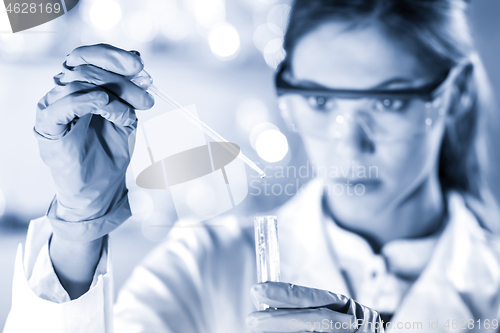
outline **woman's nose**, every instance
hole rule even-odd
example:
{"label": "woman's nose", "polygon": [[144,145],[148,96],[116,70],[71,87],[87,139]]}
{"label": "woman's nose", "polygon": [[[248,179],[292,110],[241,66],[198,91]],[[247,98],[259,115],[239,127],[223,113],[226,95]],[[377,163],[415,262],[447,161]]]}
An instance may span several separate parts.
{"label": "woman's nose", "polygon": [[332,119],[332,123],[336,125],[332,128],[334,137],[337,139],[337,152],[351,158],[359,154],[368,153],[373,153],[375,149],[374,142],[370,139],[370,135],[367,130],[364,120],[360,117],[359,113],[364,111],[366,105],[360,101],[346,100],[347,101],[338,102],[338,112],[334,115],[335,119]]}

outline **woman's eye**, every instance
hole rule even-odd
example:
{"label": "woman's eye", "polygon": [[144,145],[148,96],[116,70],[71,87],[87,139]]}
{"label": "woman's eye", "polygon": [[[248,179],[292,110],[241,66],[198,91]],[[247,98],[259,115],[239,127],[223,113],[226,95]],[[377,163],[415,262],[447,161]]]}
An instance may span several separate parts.
{"label": "woman's eye", "polygon": [[335,103],[334,103],[333,99],[322,96],[310,96],[306,98],[308,103],[310,107],[314,109],[323,111],[324,110],[329,110],[333,108]]}
{"label": "woman's eye", "polygon": [[376,100],[376,109],[379,111],[404,111],[407,106],[409,101],[408,100],[398,99],[383,98],[383,99]]}

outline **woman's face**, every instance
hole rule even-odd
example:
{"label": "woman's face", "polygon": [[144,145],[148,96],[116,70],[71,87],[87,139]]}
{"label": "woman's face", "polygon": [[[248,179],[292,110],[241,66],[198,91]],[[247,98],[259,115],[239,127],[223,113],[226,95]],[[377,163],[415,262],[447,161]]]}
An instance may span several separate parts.
{"label": "woman's face", "polygon": [[[320,139],[312,133],[301,131],[300,123],[296,125],[305,145],[309,157],[319,176],[325,178],[330,197],[336,215],[342,218],[353,218],[357,220],[364,220],[387,209],[392,209],[404,200],[432,176],[437,179],[437,161],[444,129],[444,118],[437,118],[423,134],[398,137],[391,140],[380,141],[371,139],[357,122],[342,121],[341,134],[335,139]],[[345,25],[338,23],[326,23],[303,37],[296,45],[291,62],[291,67],[294,78],[319,84],[326,87],[336,89],[394,89],[415,88],[436,80],[437,71],[422,64],[417,57],[402,44],[391,39],[376,25],[347,30]],[[368,107],[365,99],[335,99],[335,113],[353,117]],[[306,111],[302,108],[310,106],[301,95],[290,95],[287,105],[296,113]],[[425,112],[422,101],[414,101],[408,107],[420,112]]]}

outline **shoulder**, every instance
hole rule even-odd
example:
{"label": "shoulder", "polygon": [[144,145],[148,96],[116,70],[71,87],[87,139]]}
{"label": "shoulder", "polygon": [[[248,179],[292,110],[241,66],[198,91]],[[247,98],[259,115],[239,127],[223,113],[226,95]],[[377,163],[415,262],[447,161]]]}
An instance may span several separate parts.
{"label": "shoulder", "polygon": [[457,194],[463,197],[464,202],[466,206],[475,216],[478,222],[482,228],[494,235],[500,236],[500,208],[496,199],[493,195],[490,190],[482,190],[479,198],[475,196],[471,195],[463,194]]}
{"label": "shoulder", "polygon": [[500,222],[495,211],[486,208],[487,203],[467,195],[457,192],[450,192],[448,195],[448,202],[450,213],[450,217],[454,224],[455,236],[458,238],[468,238],[478,246],[490,248],[496,255],[500,263],[500,234],[488,226],[492,223],[485,224],[485,219],[494,220],[496,225]]}

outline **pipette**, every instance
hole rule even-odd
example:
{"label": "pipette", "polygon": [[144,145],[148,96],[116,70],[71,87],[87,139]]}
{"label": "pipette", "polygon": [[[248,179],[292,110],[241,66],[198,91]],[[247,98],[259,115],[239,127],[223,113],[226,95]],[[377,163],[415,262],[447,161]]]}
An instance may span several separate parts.
{"label": "pipette", "polygon": [[252,161],[241,152],[236,149],[232,144],[212,129],[198,118],[192,114],[179,104],[169,97],[154,85],[152,77],[144,70],[131,79],[132,82],[141,88],[155,95],[180,112],[183,116],[194,124],[200,126],[203,132],[205,133],[210,137],[218,142],[223,142],[230,143],[227,145],[223,145],[228,151],[239,158],[250,167],[257,172],[262,179],[267,175]]}

